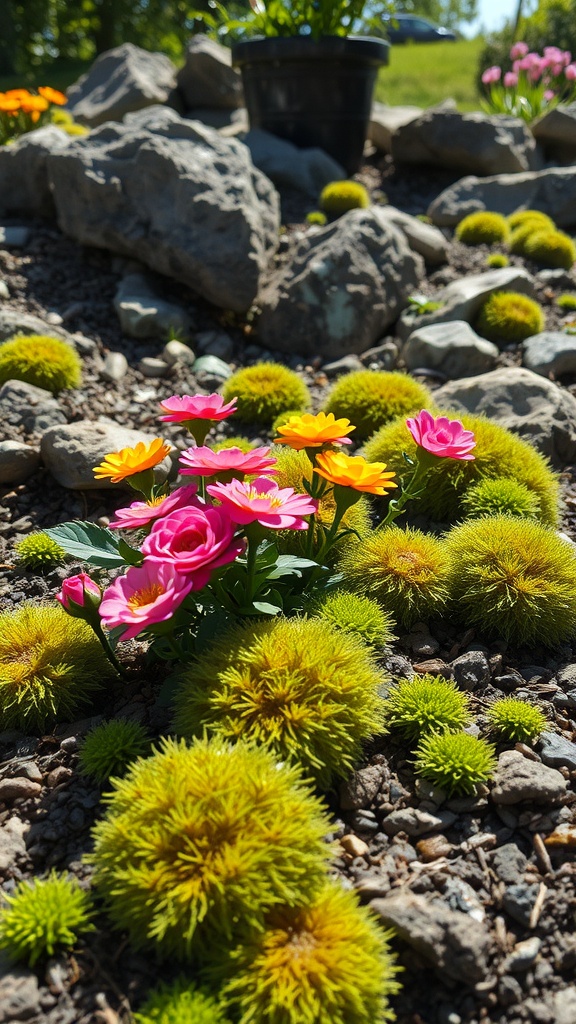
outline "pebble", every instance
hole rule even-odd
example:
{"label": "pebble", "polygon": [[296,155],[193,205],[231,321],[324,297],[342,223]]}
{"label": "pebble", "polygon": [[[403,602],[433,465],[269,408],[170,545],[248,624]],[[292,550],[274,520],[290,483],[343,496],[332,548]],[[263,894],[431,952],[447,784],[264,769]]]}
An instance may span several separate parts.
{"label": "pebble", "polygon": [[15,861],[26,856],[26,847],[25,838],[29,830],[29,825],[14,814],[2,823],[0,830],[0,872],[4,873],[11,869]]}
{"label": "pebble", "polygon": [[20,765],[19,769],[21,776],[36,782],[42,782],[42,773],[35,761],[29,761]]}
{"label": "pebble", "polygon": [[541,939],[536,936],[533,936],[525,940],[518,942],[510,953],[502,963],[502,968],[503,972],[522,972],[527,970],[531,967],[539,953],[541,946]]}
{"label": "pebble", "polygon": [[386,765],[370,765],[365,768],[358,770],[340,786],[340,806],[342,810],[356,810],[369,807],[379,791],[387,772]]}
{"label": "pebble", "polygon": [[103,367],[100,372],[100,376],[103,380],[111,382],[120,381],[126,374],[128,370],[128,361],[123,353],[115,351],[111,351],[106,354]]}
{"label": "pebble", "polygon": [[36,1015],[39,1010],[39,990],[37,978],[33,972],[23,969],[14,969],[0,978],[0,1024],[11,1024],[15,1021],[25,1020]]}
{"label": "pebble", "polygon": [[501,881],[511,884],[516,883],[523,880],[528,862],[527,858],[518,847],[515,843],[507,843],[495,851],[492,861],[492,868],[498,876]]}
{"label": "pebble", "polygon": [[441,834],[437,834],[420,840],[416,843],[416,848],[422,861],[428,863],[443,857],[448,857],[454,849],[453,845]]}
{"label": "pebble", "polygon": [[15,778],[7,778],[0,780],[0,803],[5,802],[11,802],[17,799],[26,799],[37,795],[42,791],[42,786],[37,782],[24,777],[17,777]]}
{"label": "pebble", "polygon": [[538,746],[539,752],[543,763],[548,766],[555,768],[566,767],[572,770],[576,770],[576,744],[559,734],[546,731],[541,734]]}
{"label": "pebble", "polygon": [[479,651],[470,651],[461,655],[450,663],[453,678],[459,688],[465,691],[473,691],[489,682],[491,677],[490,666],[486,655]]}
{"label": "pebble", "polygon": [[155,357],[143,357],[138,364],[138,368],[143,375],[149,378],[161,378],[167,375],[170,368],[168,364],[162,359]]}
{"label": "pebble", "polygon": [[526,928],[530,927],[531,916],[539,891],[539,885],[516,884],[506,887],[502,900],[503,909],[518,923]]}
{"label": "pebble", "polygon": [[494,778],[495,784],[491,792],[492,799],[496,804],[511,805],[526,800],[545,803],[558,801],[565,795],[567,782],[557,769],[530,761],[515,749],[502,752]]}
{"label": "pebble", "polygon": [[226,362],[231,359],[234,351],[234,344],[230,336],[225,333],[214,330],[202,332],[197,335],[195,341],[198,351],[204,355],[210,355]]}
{"label": "pebble", "polygon": [[563,847],[576,847],[576,825],[570,824],[561,824],[543,840],[546,847],[554,848]]}
{"label": "pebble", "polygon": [[436,658],[432,658],[413,665],[414,671],[420,674],[440,675],[448,679],[450,678],[450,668],[442,659]]}
{"label": "pebble", "polygon": [[522,997],[522,989],[516,978],[505,976],[499,979],[498,988],[498,1001],[504,1006],[509,1006],[520,1002]]}
{"label": "pebble", "polygon": [[363,364],[357,355],[353,354],[349,354],[341,358],[322,365],[322,371],[328,379],[333,379],[345,373],[357,371],[363,369]]}
{"label": "pebble", "polygon": [[[21,248],[27,245],[30,238],[31,232],[29,228],[25,226],[9,225],[0,225],[0,246],[4,248]],[[45,316],[46,322],[51,322],[48,318],[50,314]]]}
{"label": "pebble", "polygon": [[232,375],[232,370],[230,366],[221,359],[213,355],[204,355],[196,360],[194,367],[194,374],[199,384],[205,388],[213,387],[217,388]]}
{"label": "pebble", "polygon": [[162,352],[162,358],[170,367],[178,363],[189,366],[193,365],[195,361],[195,353],[189,346],[180,341],[173,339],[166,344]]}
{"label": "pebble", "polygon": [[456,815],[449,811],[443,811],[435,815],[428,812],[412,808],[405,808],[393,812],[385,817],[382,822],[382,831],[389,836],[393,836],[400,832],[404,832],[411,837],[416,837],[429,833],[438,832],[451,826],[456,819]]}
{"label": "pebble", "polygon": [[352,833],[344,836],[340,839],[340,844],[346,853],[347,853],[354,857],[365,857],[369,852],[369,845],[363,840]]}
{"label": "pebble", "polygon": [[72,771],[64,766],[60,765],[51,771],[46,778],[46,785],[50,788],[54,788],[69,780],[72,775]]}
{"label": "pebble", "polygon": [[16,485],[25,481],[35,472],[40,463],[40,452],[36,447],[19,441],[7,439],[0,441],[0,484]]}

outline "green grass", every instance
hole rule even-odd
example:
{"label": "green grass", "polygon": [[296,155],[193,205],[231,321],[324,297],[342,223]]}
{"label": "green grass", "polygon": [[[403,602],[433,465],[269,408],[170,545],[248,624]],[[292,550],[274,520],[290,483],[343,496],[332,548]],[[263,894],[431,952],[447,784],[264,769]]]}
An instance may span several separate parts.
{"label": "green grass", "polygon": [[18,75],[8,75],[0,76],[0,91],[21,87],[36,88],[40,85],[48,85],[63,92],[90,68],[92,61],[79,61],[57,61],[47,66],[29,69],[26,73]]}
{"label": "green grass", "polygon": [[481,36],[471,40],[464,39],[454,42],[398,45],[390,47],[390,65],[380,71],[375,98],[388,105],[414,105],[425,107],[437,104],[452,96],[461,111],[480,109],[475,80],[480,54],[485,43]]}

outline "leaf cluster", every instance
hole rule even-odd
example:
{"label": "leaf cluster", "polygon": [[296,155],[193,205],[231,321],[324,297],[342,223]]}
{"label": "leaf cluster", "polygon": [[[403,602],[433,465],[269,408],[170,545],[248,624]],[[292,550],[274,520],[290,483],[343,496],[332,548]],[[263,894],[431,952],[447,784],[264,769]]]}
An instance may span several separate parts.
{"label": "leaf cluster", "polygon": [[87,734],[80,752],[79,762],[82,773],[101,784],[107,782],[111,777],[123,775],[130,763],[149,752],[151,744],[150,736],[145,728],[138,723],[119,719],[114,719],[98,726]]}
{"label": "leaf cluster", "polygon": [[0,912],[0,948],[6,951],[10,959],[27,962],[32,967],[38,960],[52,955],[58,950],[71,947],[76,943],[78,935],[92,929],[90,922],[90,905],[88,895],[73,881],[53,870],[46,879],[22,882],[17,888],[13,896],[2,895],[9,905]]}

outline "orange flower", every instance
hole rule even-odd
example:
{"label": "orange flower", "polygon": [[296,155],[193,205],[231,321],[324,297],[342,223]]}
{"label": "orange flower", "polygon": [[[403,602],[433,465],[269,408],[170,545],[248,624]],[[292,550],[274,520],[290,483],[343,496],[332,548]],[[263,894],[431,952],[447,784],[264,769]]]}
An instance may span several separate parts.
{"label": "orange flower", "polygon": [[7,98],[20,101],[20,100],[29,98],[31,95],[29,91],[24,88],[19,89],[14,89],[6,91],[3,95]]}
{"label": "orange flower", "polygon": [[40,113],[46,111],[48,108],[49,104],[47,100],[40,96],[28,95],[20,99],[20,106],[23,113]]}
{"label": "orange flower", "polygon": [[17,113],[21,108],[20,101],[15,98],[8,97],[4,94],[0,93],[0,113]]}
{"label": "orange flower", "polygon": [[39,86],[38,91],[39,95],[45,99],[50,103],[61,106],[67,103],[67,97],[61,92],[49,86]]}
{"label": "orange flower", "polygon": [[361,456],[350,457],[342,452],[327,451],[316,456],[317,473],[332,484],[351,488],[358,491],[379,495],[383,495],[387,489],[397,488],[397,484],[393,482],[394,472],[384,472],[387,466],[383,463],[369,463]]}
{"label": "orange flower", "polygon": [[112,483],[118,483],[126,478],[152,468],[162,461],[170,452],[171,446],[158,437],[149,443],[138,442],[135,448],[125,448],[117,452],[108,454],[102,463],[94,469],[94,475],[96,479],[103,479],[110,478]]}
{"label": "orange flower", "polygon": [[320,412],[316,415],[307,414],[291,416],[284,425],[278,428],[278,432],[281,436],[274,439],[275,443],[288,445],[295,450],[318,447],[329,444],[343,445],[352,443],[345,435],[356,428],[350,424],[348,419],[336,419],[333,413]]}

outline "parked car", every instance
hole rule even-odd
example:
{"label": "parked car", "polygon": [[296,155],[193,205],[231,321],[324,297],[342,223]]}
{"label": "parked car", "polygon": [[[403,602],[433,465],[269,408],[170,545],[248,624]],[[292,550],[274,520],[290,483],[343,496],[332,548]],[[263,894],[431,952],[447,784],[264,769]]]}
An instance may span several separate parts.
{"label": "parked car", "polygon": [[411,42],[456,41],[456,34],[449,30],[436,26],[425,18],[413,15],[399,14],[384,16],[383,21],[387,37],[392,44]]}

